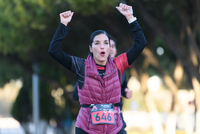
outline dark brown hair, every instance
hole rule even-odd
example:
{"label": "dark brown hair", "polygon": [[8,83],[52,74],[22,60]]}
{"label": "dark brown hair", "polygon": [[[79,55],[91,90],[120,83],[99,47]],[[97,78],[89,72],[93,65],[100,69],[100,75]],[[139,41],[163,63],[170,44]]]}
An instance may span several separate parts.
{"label": "dark brown hair", "polygon": [[91,34],[90,39],[90,44],[88,45],[92,46],[93,41],[94,37],[100,34],[105,34],[108,38],[110,42],[110,37],[108,33],[106,31],[102,30],[97,30]]}

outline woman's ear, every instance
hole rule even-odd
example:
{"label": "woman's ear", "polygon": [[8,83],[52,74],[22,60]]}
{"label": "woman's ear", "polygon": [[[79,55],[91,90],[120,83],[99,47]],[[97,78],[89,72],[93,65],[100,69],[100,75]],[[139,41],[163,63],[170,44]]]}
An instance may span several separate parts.
{"label": "woman's ear", "polygon": [[92,54],[92,48],[93,47],[89,46],[89,49]]}

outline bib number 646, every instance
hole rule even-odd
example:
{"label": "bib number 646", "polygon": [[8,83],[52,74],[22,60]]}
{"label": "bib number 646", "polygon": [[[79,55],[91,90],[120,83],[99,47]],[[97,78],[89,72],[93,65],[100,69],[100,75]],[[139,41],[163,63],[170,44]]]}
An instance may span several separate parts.
{"label": "bib number 646", "polygon": [[92,124],[115,124],[114,112],[112,111],[96,111],[91,113]]}

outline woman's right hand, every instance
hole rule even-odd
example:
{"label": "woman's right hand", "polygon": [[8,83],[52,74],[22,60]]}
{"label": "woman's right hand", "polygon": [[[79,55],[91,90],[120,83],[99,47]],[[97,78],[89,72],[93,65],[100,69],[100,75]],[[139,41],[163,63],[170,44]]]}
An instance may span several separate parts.
{"label": "woman's right hand", "polygon": [[66,27],[67,25],[71,20],[74,13],[75,12],[71,12],[70,10],[65,12],[60,13],[60,19],[61,23],[65,25]]}

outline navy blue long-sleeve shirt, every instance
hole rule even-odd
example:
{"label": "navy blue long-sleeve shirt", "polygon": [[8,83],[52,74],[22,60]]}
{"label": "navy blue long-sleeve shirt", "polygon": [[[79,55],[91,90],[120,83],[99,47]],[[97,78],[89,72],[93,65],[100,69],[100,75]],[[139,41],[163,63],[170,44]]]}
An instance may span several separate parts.
{"label": "navy blue long-sleeve shirt", "polygon": [[[62,42],[65,37],[68,33],[70,29],[69,27],[64,25],[61,23],[60,23],[52,40],[48,51],[51,56],[57,61],[65,67],[70,70],[75,74],[79,83],[79,88],[81,88],[83,86],[84,82],[84,63],[85,59],[79,58],[78,57],[69,55],[60,49]],[[133,63],[136,58],[137,58],[144,48],[146,46],[147,42],[144,35],[142,30],[137,21],[135,21],[129,24],[130,27],[131,32],[132,31],[134,39],[134,43],[130,49],[126,52],[128,63],[130,66],[132,62]]]}

